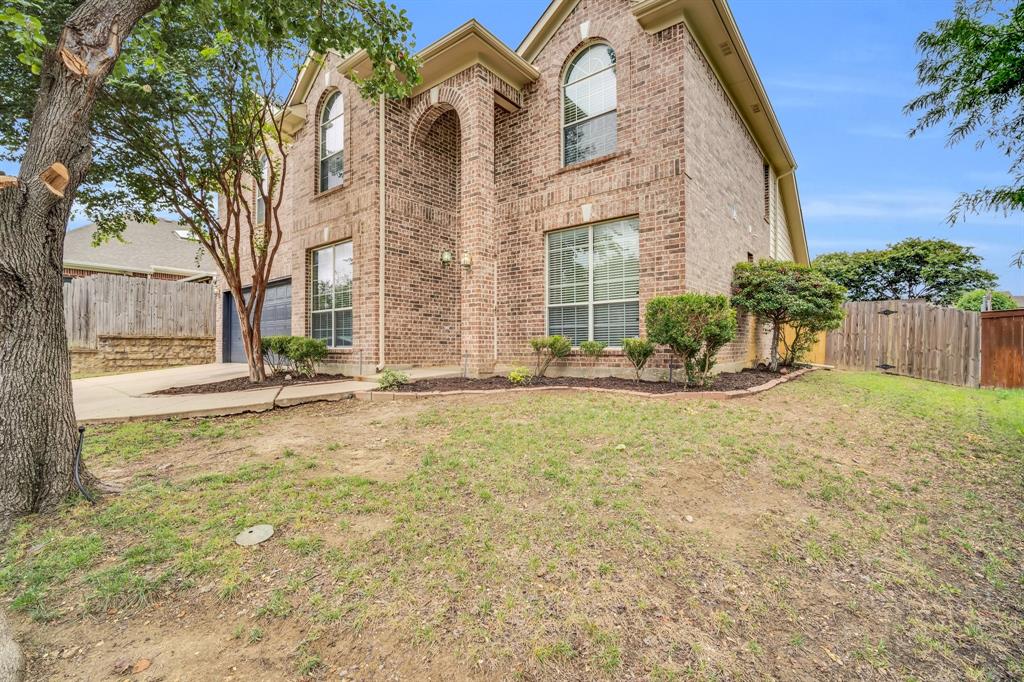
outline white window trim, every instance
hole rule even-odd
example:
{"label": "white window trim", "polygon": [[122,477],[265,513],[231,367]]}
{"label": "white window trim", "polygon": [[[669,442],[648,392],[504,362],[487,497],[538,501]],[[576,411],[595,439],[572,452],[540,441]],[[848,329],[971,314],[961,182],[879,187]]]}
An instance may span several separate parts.
{"label": "white window trim", "polygon": [[[543,233],[544,267],[544,336],[550,335],[549,312],[551,308],[578,307],[580,303],[550,304],[549,256],[548,239],[554,233],[584,228],[588,228],[588,300],[587,304],[588,312],[588,329],[587,340],[594,340],[594,305],[598,305],[635,302],[639,305],[641,298],[639,291],[636,298],[629,298],[606,300],[595,302],[593,298],[594,283],[593,250],[593,240],[594,228],[605,224],[629,220],[637,220],[638,230],[637,236],[639,241],[639,216],[627,216],[588,224],[555,229]],[[623,346],[607,345],[606,350],[621,351]],[[580,345],[572,345],[573,350],[579,350]]]}
{"label": "white window trim", "polygon": [[[313,314],[331,312],[331,336],[326,348],[330,350],[349,350],[355,347],[354,289],[355,269],[355,256],[353,240],[347,239],[341,241],[316,247],[310,249],[307,261],[308,273],[308,286],[307,294],[309,298],[308,314],[309,338],[313,338]],[[337,247],[346,244],[353,244],[353,257],[352,270],[353,281],[352,306],[319,310],[313,308],[315,281],[312,274],[314,258],[317,253],[328,249],[332,249],[332,268],[335,261],[333,251]],[[352,344],[347,346],[338,346],[332,345],[336,336],[334,328],[334,313],[347,310],[352,312]]]}
{"label": "white window trim", "polygon": [[[341,181],[336,186],[323,188],[323,166],[325,161],[329,161],[340,155],[344,160],[346,128],[344,124],[345,114],[345,105],[344,96],[341,92],[336,90],[325,99],[323,107],[320,112],[317,133],[317,194],[324,193],[344,185],[346,170],[343,165]],[[323,132],[325,127],[340,120],[342,124],[342,148],[338,151],[327,156],[323,156],[324,148],[324,137]],[[341,113],[331,119],[324,121],[323,116],[331,102],[336,96],[341,103]]]}
{"label": "white window trim", "polygon": [[598,45],[604,45],[611,49],[616,59],[614,63],[603,69],[574,82],[574,84],[595,76],[609,70],[615,71],[615,90],[616,97],[615,108],[605,112],[576,121],[570,125],[575,126],[592,119],[612,113],[616,113],[616,148],[618,144],[617,128],[618,92],[618,80],[617,75],[618,55],[609,43],[602,41],[593,41],[584,45],[574,52],[567,61],[559,83],[559,90],[560,128],[559,132],[560,152],[560,167],[565,168],[589,161],[594,159],[587,159],[566,164],[565,149],[565,132],[566,128],[565,115],[565,90],[567,86],[566,80],[568,73],[576,59],[587,50]]}

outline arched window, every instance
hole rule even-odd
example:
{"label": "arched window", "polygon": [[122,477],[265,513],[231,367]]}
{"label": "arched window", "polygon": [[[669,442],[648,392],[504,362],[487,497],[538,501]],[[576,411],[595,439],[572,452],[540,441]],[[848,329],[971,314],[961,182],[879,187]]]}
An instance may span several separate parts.
{"label": "arched window", "polygon": [[617,102],[615,66],[616,58],[613,49],[605,44],[594,44],[581,51],[572,61],[565,73],[563,84],[563,166],[588,160],[614,152],[616,145],[616,110]]}
{"label": "arched window", "polygon": [[260,187],[255,190],[256,220],[256,224],[260,225],[264,223],[266,215],[266,198],[269,194],[271,169],[268,157],[263,156],[260,163],[261,171],[261,176],[259,182]]}
{"label": "arched window", "polygon": [[325,103],[320,117],[319,160],[319,191],[323,192],[340,185],[343,181],[344,161],[344,107],[341,92],[334,92]]}

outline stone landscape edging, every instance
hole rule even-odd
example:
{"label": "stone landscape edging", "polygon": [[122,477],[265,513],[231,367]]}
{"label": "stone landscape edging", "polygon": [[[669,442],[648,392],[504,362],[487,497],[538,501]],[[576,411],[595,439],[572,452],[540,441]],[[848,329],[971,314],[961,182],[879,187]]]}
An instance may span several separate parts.
{"label": "stone landscape edging", "polygon": [[609,393],[656,399],[683,400],[726,400],[744,397],[761,393],[815,370],[815,367],[803,368],[751,388],[726,391],[682,391],[667,393],[655,393],[623,389],[577,386],[552,386],[488,389],[469,389],[449,391],[401,392],[374,390],[355,392],[354,397],[359,400],[380,401],[427,398],[449,396],[499,394],[548,391],[565,391]]}

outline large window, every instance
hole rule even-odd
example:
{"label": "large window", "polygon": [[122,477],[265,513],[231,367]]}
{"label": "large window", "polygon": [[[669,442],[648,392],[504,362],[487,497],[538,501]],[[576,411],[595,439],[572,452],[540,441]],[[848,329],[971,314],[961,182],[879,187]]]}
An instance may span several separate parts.
{"label": "large window", "polygon": [[313,251],[311,255],[311,304],[310,337],[325,341],[330,348],[340,348],[351,347],[353,342],[352,293],[352,277],[353,271],[352,242],[346,242]]}
{"label": "large window", "polygon": [[566,72],[563,85],[563,165],[569,165],[612,153],[616,146],[616,109],[617,103],[615,61],[615,53],[609,45],[595,44],[583,50],[572,62]]}
{"label": "large window", "polygon": [[601,341],[612,347],[620,347],[622,339],[639,336],[639,252],[638,219],[632,218],[550,233],[547,237],[548,334],[562,335],[571,339],[574,346],[585,340]]}
{"label": "large window", "polygon": [[342,184],[344,168],[344,107],[341,92],[335,92],[327,99],[321,114],[319,132],[319,191],[322,192]]}

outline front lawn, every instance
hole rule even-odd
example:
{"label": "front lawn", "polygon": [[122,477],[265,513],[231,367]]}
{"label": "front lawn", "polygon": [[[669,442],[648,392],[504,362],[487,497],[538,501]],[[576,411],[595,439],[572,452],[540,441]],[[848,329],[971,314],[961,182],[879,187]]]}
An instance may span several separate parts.
{"label": "front lawn", "polygon": [[[126,484],[126,492],[93,508],[80,500],[55,516],[22,522],[0,556],[0,592],[30,659],[30,679],[99,679],[146,660],[138,679],[655,679],[1017,679],[1024,671],[1024,392],[970,390],[882,375],[817,371],[760,396],[719,403],[664,401],[603,394],[553,393],[482,395],[412,401],[320,404],[243,417],[90,428],[86,460],[102,477]],[[264,545],[243,549],[232,542],[239,530],[258,523],[273,523],[277,534]]]}

